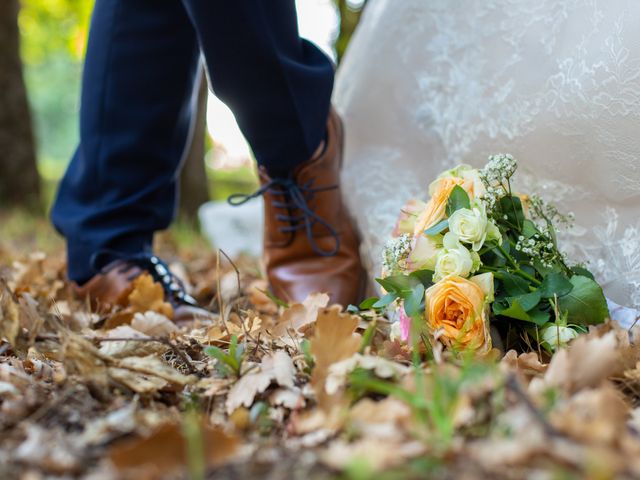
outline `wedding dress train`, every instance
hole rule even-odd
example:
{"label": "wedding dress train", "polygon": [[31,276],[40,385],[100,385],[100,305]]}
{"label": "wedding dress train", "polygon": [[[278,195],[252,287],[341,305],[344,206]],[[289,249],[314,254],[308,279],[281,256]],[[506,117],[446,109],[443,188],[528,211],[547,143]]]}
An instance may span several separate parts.
{"label": "wedding dress train", "polygon": [[461,162],[481,167],[490,153],[512,153],[519,161],[516,186],[529,193],[538,193],[564,211],[575,213],[575,227],[561,235],[562,246],[572,260],[586,262],[604,287],[607,296],[619,304],[640,308],[640,75],[640,2],[633,0],[487,0],[370,0],[338,74],[334,100],[348,125],[343,189],[363,237],[363,253],[373,276],[379,272],[380,253],[403,203],[411,197],[426,198],[428,183],[441,171]]}

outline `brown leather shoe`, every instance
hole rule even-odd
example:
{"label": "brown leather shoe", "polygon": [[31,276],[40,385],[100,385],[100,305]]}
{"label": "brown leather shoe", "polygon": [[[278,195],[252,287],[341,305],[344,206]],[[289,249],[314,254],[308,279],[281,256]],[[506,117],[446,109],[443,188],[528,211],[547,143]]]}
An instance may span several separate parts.
{"label": "brown leather shoe", "polygon": [[358,304],[364,289],[364,277],[359,252],[359,244],[354,225],[342,200],[339,184],[343,149],[343,126],[338,114],[332,110],[328,119],[327,138],[324,149],[309,160],[297,167],[289,179],[271,179],[263,167],[260,173],[265,209],[264,244],[264,260],[268,280],[275,295],[288,301],[299,302],[305,299],[308,294],[315,292],[328,293],[332,302],[346,306],[351,303]]}
{"label": "brown leather shoe", "polygon": [[146,271],[153,277],[155,281],[161,284],[165,292],[165,300],[173,306],[173,320],[177,323],[201,319],[206,319],[212,316],[210,312],[198,306],[196,300],[186,293],[184,286],[178,278],[170,272],[168,267],[162,260],[155,256],[142,254],[125,259],[112,261],[86,283],[80,286],[73,284],[75,293],[82,298],[88,298],[93,308],[99,311],[107,310],[115,306],[127,306],[128,298],[133,289],[133,280]]}

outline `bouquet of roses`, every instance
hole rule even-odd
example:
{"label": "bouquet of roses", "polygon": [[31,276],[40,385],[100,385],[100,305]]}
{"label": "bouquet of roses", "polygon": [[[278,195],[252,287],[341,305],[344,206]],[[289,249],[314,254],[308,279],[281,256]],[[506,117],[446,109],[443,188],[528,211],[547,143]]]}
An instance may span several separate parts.
{"label": "bouquet of roses", "polygon": [[430,201],[411,200],[403,208],[390,240],[384,249],[382,278],[376,279],[386,293],[382,298],[369,301],[371,307],[391,309],[399,314],[399,337],[407,342],[411,332],[427,335],[432,345],[439,343],[451,350],[472,350],[482,353],[492,349],[490,327],[511,347],[517,344],[531,348],[539,346],[552,350],[574,338],[589,325],[603,322],[610,315],[602,289],[584,266],[570,264],[558,247],[555,227],[569,225],[572,219],[537,197],[512,193],[511,180],[518,166],[512,155],[490,156],[488,164],[481,170],[462,165],[441,174],[429,187]]}

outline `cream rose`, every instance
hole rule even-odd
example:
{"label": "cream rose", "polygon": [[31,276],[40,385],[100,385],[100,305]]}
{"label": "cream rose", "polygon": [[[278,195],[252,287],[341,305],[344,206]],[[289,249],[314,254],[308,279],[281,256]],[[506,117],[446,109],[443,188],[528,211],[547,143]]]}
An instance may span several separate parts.
{"label": "cream rose", "polygon": [[553,350],[555,350],[560,346],[564,346],[579,335],[577,331],[569,327],[552,324],[542,329],[540,333],[543,345],[544,343]]}
{"label": "cream rose", "polygon": [[484,242],[493,242],[499,245],[502,244],[502,236],[500,231],[498,227],[491,221],[489,221],[487,227],[487,234]]}
{"label": "cream rose", "polygon": [[411,252],[408,257],[408,266],[410,270],[426,269],[434,271],[438,257],[443,247],[443,235],[437,235],[429,236],[421,235],[416,238]]}
{"label": "cream rose", "polygon": [[462,208],[454,212],[449,219],[449,228],[450,232],[456,235],[461,242],[471,244],[474,251],[479,251],[485,241],[487,235],[489,223],[487,217],[486,212],[483,207],[476,206],[471,209]]}
{"label": "cream rose", "polygon": [[463,245],[459,241],[455,234],[449,232],[444,236],[443,243],[443,248],[438,255],[435,265],[434,272],[434,281],[438,281],[448,276],[454,275],[456,276],[467,277],[479,267],[479,258],[476,252],[471,252]]}
{"label": "cream rose", "polygon": [[493,278],[491,273],[486,273],[468,280],[458,276],[450,276],[438,282],[427,290],[425,296],[425,310],[428,328],[432,342],[441,342],[445,347],[460,350],[470,349],[482,354],[488,352],[491,348],[491,342],[489,334],[489,317],[488,306],[493,296]]}

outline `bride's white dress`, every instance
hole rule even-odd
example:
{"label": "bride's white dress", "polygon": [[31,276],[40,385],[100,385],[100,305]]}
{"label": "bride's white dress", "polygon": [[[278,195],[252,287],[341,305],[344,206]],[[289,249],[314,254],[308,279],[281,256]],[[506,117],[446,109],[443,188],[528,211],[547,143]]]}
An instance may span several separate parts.
{"label": "bride's white dress", "polygon": [[411,197],[426,198],[428,183],[442,170],[462,162],[481,167],[490,153],[511,153],[519,160],[518,187],[523,192],[540,194],[566,212],[575,213],[576,227],[563,235],[563,246],[573,260],[586,261],[614,302],[640,308],[640,0],[370,0],[337,77],[335,101],[347,124],[346,159],[343,189],[362,233],[364,257],[372,274],[378,273],[380,252],[402,204]]}

